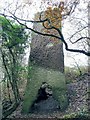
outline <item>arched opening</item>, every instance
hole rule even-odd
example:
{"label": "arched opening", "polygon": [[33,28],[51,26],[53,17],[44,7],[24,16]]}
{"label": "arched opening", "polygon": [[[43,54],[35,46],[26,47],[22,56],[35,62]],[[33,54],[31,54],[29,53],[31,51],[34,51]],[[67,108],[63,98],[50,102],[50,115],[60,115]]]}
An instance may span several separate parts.
{"label": "arched opening", "polygon": [[46,112],[51,112],[55,110],[58,110],[59,109],[59,105],[57,101],[55,99],[54,101],[53,95],[52,86],[51,86],[47,83],[46,82],[42,82],[42,83],[38,91],[37,97],[35,101],[33,103],[32,108],[31,106],[32,110],[31,108],[30,112],[35,113],[40,113],[38,112],[45,113],[45,112],[48,113]]}
{"label": "arched opening", "polygon": [[37,103],[43,100],[47,100],[51,95],[52,97],[52,87],[45,82],[43,82],[39,90],[38,91],[37,99],[34,101]]}

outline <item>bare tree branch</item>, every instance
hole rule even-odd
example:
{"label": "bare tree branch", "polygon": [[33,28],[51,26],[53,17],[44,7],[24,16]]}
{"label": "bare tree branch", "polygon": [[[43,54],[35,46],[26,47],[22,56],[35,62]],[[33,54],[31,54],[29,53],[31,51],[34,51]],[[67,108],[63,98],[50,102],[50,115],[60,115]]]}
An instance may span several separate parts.
{"label": "bare tree branch", "polygon": [[[59,36],[57,36],[52,34],[43,33],[33,29],[33,28],[29,27],[26,24],[24,24],[23,23],[19,21],[19,19],[15,15],[14,16],[7,16],[7,15],[4,15],[0,13],[0,15],[3,15],[4,17],[10,17],[17,21],[19,24],[23,25],[26,29],[28,29],[38,34],[42,35],[42,36],[51,36],[51,37],[54,37],[62,41],[64,44],[65,45],[65,48],[67,51],[70,51],[70,52],[77,52],[77,53],[82,53],[88,56],[90,56],[90,52],[88,52],[84,50],[79,50],[79,49],[71,49],[71,48],[68,48],[68,45],[63,36],[63,34],[61,33],[60,29],[56,28],[54,26],[51,26],[51,28],[49,28],[49,29],[53,29],[56,30],[59,33]],[[45,21],[48,21],[48,19],[42,21],[39,21],[37,22],[36,20],[35,23],[41,22],[40,23],[44,23]],[[87,26],[82,29],[82,30],[85,29]],[[34,21],[30,21],[34,23]],[[48,28],[47,28],[48,29]],[[81,31],[81,30],[80,31]],[[76,33],[77,33],[77,32]]]}
{"label": "bare tree branch", "polygon": [[[74,43],[71,39],[77,34],[87,28],[89,26],[86,26],[81,29],[77,31],[72,35],[70,36],[72,37],[68,38],[71,43],[74,44]],[[77,40],[77,42],[78,42],[78,41]],[[75,41],[75,43],[76,43],[76,42]]]}
{"label": "bare tree branch", "polygon": [[73,44],[74,44],[78,42],[83,39],[89,39],[90,41],[90,37],[82,37],[80,38],[73,42],[74,41],[69,41]]}

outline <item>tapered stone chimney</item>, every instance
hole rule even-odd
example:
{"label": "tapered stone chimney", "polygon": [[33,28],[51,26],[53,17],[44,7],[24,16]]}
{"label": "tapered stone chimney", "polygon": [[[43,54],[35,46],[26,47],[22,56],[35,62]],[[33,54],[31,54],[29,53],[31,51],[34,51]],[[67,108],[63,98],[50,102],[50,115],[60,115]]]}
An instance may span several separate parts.
{"label": "tapered stone chimney", "polygon": [[[39,35],[41,34],[32,33],[31,49],[30,57],[30,61],[33,62],[34,62],[34,64],[47,68],[49,68],[54,69],[63,73],[64,71],[64,59],[63,48],[63,44],[59,39],[47,36]],[[35,30],[43,33],[45,30],[45,29],[42,24],[43,23],[38,23],[37,25],[36,22],[33,26],[33,27]],[[60,35],[56,32],[58,31],[56,31],[52,29],[52,30],[49,31],[49,34],[53,34],[57,36],[58,36]],[[39,14],[40,13],[36,14],[35,19],[38,20],[37,18],[39,18]]]}
{"label": "tapered stone chimney", "polygon": [[[46,107],[47,111],[49,111],[53,109],[54,112],[56,108],[51,105],[51,103],[50,101],[53,101],[54,102],[54,106],[58,103],[58,108],[60,105],[60,110],[65,110],[68,104],[67,92],[66,91],[65,75],[63,74],[64,72],[64,60],[63,47],[63,43],[59,40],[50,36],[43,36],[39,34],[37,34],[33,32],[32,34],[31,49],[29,60],[29,67],[28,78],[25,95],[23,104],[22,111],[23,113],[27,113],[32,112],[32,104],[33,106],[36,99],[37,101],[38,92],[40,89],[43,83],[45,83],[52,87],[52,96],[49,101],[49,99],[47,99],[47,101],[40,103],[42,104],[37,104],[37,108],[39,112],[40,108],[42,112],[46,111],[43,106],[51,106],[53,107]],[[55,30],[45,31],[45,29],[41,23],[34,23],[33,28],[34,30],[44,34],[52,34],[58,36],[59,36],[58,32]],[[37,13],[35,17],[35,20],[39,20],[39,17],[40,13]]]}

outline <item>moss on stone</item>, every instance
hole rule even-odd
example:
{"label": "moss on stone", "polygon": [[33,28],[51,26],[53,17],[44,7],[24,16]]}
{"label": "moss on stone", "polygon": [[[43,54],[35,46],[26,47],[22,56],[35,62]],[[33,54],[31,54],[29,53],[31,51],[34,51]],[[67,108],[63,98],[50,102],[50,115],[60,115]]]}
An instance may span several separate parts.
{"label": "moss on stone", "polygon": [[22,110],[23,113],[29,113],[31,107],[33,103],[36,98],[38,93],[38,89],[39,89],[42,83],[43,82],[47,82],[51,87],[52,85],[53,96],[59,103],[62,110],[64,110],[66,107],[68,103],[67,100],[66,89],[65,78],[64,74],[61,73],[61,72],[50,69],[49,68],[47,69],[40,67],[36,66],[32,66],[32,70],[31,68],[29,75],[30,76],[29,78],[31,79],[28,79],[26,88],[24,100]]}

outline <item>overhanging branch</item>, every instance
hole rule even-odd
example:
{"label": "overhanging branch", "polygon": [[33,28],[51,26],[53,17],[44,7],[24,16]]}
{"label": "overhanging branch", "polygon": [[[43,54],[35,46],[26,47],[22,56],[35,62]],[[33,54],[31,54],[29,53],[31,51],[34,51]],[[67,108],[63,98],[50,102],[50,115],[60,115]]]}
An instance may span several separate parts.
{"label": "overhanging branch", "polygon": [[[56,38],[60,40],[64,43],[65,47],[66,50],[72,52],[82,53],[88,56],[90,56],[90,52],[88,52],[84,50],[74,49],[68,48],[68,45],[64,38],[62,33],[61,33],[60,29],[57,28],[53,26],[49,29],[51,29],[51,28],[56,30],[59,34],[59,36],[58,36],[51,34],[43,33],[33,29],[34,28],[29,27],[25,24],[24,24],[19,21],[20,19],[15,16],[16,15],[11,16],[7,16],[7,15],[0,14],[1,15],[5,17],[10,17],[17,21],[19,24],[24,26],[25,28],[30,30],[40,35],[45,36],[46,36],[50,37],[48,36]],[[47,19],[43,20],[37,21],[30,21],[28,22],[37,23],[43,23],[49,20]],[[48,28],[47,27],[47,29],[48,29]]]}

